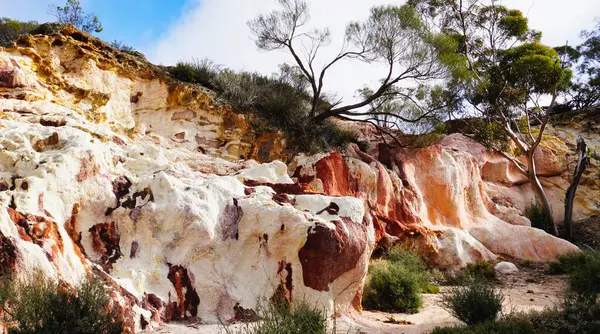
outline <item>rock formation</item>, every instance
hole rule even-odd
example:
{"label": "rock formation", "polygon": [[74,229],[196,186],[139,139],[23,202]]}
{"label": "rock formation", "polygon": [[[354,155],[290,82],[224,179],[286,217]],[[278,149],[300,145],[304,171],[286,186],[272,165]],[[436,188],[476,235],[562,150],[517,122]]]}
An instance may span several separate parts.
{"label": "rock formation", "polygon": [[[451,135],[429,147],[391,149],[379,142],[368,128],[353,125],[371,141],[366,152],[353,145],[341,152],[287,157],[282,135],[255,133],[245,115],[236,114],[227,106],[215,102],[214,92],[172,80],[164,70],[148,63],[143,57],[116,51],[103,42],[66,25],[44,34],[21,36],[14,48],[0,49],[0,261],[3,270],[26,276],[37,268],[72,285],[89,273],[100,274],[111,287],[115,308],[119,309],[130,331],[156,327],[163,321],[196,316],[207,322],[232,319],[243,321],[261,298],[282,297],[291,302],[300,297],[323,307],[331,314],[360,307],[360,297],[371,254],[379,242],[401,243],[422,250],[434,263],[446,268],[457,268],[469,262],[506,256],[547,261],[562,253],[578,249],[574,245],[533,228],[521,214],[534,197],[524,180],[506,161],[461,135]],[[568,180],[571,148],[557,137],[545,142],[541,173],[558,217]],[[577,195],[575,220],[599,212],[600,180],[588,173]],[[554,135],[568,133],[567,126],[554,128]],[[598,145],[597,133],[589,145]]]}

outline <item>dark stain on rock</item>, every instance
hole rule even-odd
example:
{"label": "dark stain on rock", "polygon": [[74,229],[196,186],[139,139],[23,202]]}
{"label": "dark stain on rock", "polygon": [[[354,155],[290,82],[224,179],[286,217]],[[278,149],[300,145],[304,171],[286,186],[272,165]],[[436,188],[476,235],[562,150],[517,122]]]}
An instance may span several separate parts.
{"label": "dark stain on rock", "polygon": [[302,183],[286,184],[279,183],[275,184],[271,183],[267,183],[253,180],[247,180],[243,182],[245,186],[249,187],[266,186],[271,188],[278,194],[286,193],[287,194],[314,194],[316,193],[309,184]]}
{"label": "dark stain on rock", "polygon": [[76,177],[77,182],[82,182],[96,175],[100,172],[100,166],[96,162],[94,157],[91,151],[88,151],[86,157],[80,159],[80,170]]}
{"label": "dark stain on rock", "polygon": [[256,312],[252,309],[246,309],[242,307],[241,307],[239,303],[236,303],[236,304],[233,308],[235,316],[234,317],[234,321],[247,322],[255,322],[261,319]]}
{"label": "dark stain on rock", "polygon": [[113,223],[100,223],[93,226],[88,230],[92,236],[92,244],[94,251],[101,255],[99,263],[103,268],[107,272],[112,269],[112,266],[122,255],[119,243],[120,241],[120,235],[116,223],[112,222]]}
{"label": "dark stain on rock", "polygon": [[274,201],[280,205],[284,205],[285,203],[289,204],[293,206],[294,205],[296,201],[288,196],[289,195],[285,193],[281,193],[279,194],[274,194],[272,198],[273,200]]}
{"label": "dark stain on rock", "polygon": [[[10,207],[7,211],[11,219],[17,227],[21,239],[35,244],[41,247],[45,252],[47,257],[50,262],[57,260],[58,256],[64,252],[64,243],[58,229],[58,225],[54,222],[49,220],[44,217],[20,213]],[[45,247],[46,240],[52,240],[51,246]]]}
{"label": "dark stain on rock", "polygon": [[342,221],[334,221],[335,229],[331,229],[319,222],[309,229],[306,243],[300,250],[298,254],[302,268],[304,285],[319,291],[329,291],[329,284],[346,272],[355,268],[358,261],[366,248],[367,230],[364,225],[355,223],[350,219],[346,217],[342,217]]}
{"label": "dark stain on rock", "polygon": [[40,123],[42,126],[53,127],[61,127],[66,125],[67,124],[66,120],[63,119],[59,120],[53,120],[43,119],[44,118],[40,119]]}
{"label": "dark stain on rock", "polygon": [[178,320],[182,318],[186,319],[188,318],[188,314],[193,317],[197,316],[200,299],[193,284],[193,281],[189,274],[188,270],[182,266],[178,265],[169,265],[169,273],[167,277],[173,285],[177,294],[177,302],[172,302],[171,307],[172,312],[169,320]]}
{"label": "dark stain on rock", "polygon": [[291,264],[281,260],[278,264],[278,269],[277,273],[279,276],[281,281],[277,289],[271,299],[273,301],[291,303],[292,299],[293,286],[293,282],[292,275],[293,273]]}
{"label": "dark stain on rock", "polygon": [[13,242],[0,231],[0,277],[11,273],[16,268],[17,250]]}
{"label": "dark stain on rock", "polygon": [[139,243],[136,241],[132,241],[131,246],[130,254],[130,258],[134,258],[137,257],[139,250]]}
{"label": "dark stain on rock", "polygon": [[316,215],[323,214],[321,213],[326,212],[331,215],[337,215],[339,211],[339,205],[334,202],[331,202],[328,206],[321,210],[317,212],[316,211]]}
{"label": "dark stain on rock", "polygon": [[46,138],[38,141],[33,145],[34,150],[38,152],[42,152],[48,150],[56,148],[60,141],[59,140],[59,136],[57,132],[54,132],[53,134]]}
{"label": "dark stain on rock", "polygon": [[219,223],[221,227],[222,233],[222,240],[224,241],[228,239],[234,239],[238,240],[239,236],[239,221],[241,220],[242,212],[241,208],[238,205],[238,200],[234,198],[228,202],[222,214],[219,218]]}
{"label": "dark stain on rock", "polygon": [[136,94],[131,96],[130,98],[130,102],[136,104],[138,103],[140,98],[143,94],[142,92],[137,92]]}
{"label": "dark stain on rock", "polygon": [[[127,208],[132,210],[136,208],[137,200],[146,201],[140,206],[142,206],[149,202],[154,202],[154,198],[153,193],[150,187],[147,187],[140,191],[136,192],[131,196],[127,197],[125,196],[129,191],[130,186],[131,188],[131,182],[126,178],[126,180],[122,179],[117,184],[113,183],[113,190],[117,198],[117,202],[115,208],[108,208],[105,212],[105,216],[109,216],[113,212],[120,207]],[[124,198],[126,198],[124,201],[120,201]]]}
{"label": "dark stain on rock", "polygon": [[112,137],[112,141],[116,144],[122,146],[127,146],[126,142],[121,138],[119,136],[113,135]]}

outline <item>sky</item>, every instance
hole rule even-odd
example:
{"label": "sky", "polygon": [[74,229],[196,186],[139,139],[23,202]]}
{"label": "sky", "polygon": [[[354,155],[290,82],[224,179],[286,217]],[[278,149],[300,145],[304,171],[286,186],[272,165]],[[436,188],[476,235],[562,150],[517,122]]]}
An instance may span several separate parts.
{"label": "sky", "polygon": [[[267,75],[276,72],[279,64],[291,61],[288,54],[281,52],[262,52],[257,50],[246,22],[261,13],[267,13],[276,7],[276,0],[81,0],[84,11],[95,13],[103,24],[105,30],[97,35],[107,41],[121,41],[144,53],[149,60],[157,64],[170,65],[180,60],[186,60],[208,58],[219,64],[238,70],[257,71]],[[579,41],[579,31],[594,27],[594,18],[600,18],[600,0],[502,0],[503,5],[521,10],[529,19],[530,27],[543,32],[543,43],[553,46],[566,44],[577,45]],[[338,51],[346,25],[349,21],[366,19],[370,7],[381,4],[402,4],[403,0],[308,0],[311,11],[311,26],[317,28],[331,28],[333,44],[322,53],[321,63]],[[383,76],[385,69],[377,66],[371,66],[354,61],[347,61],[336,65],[330,72],[325,84],[329,91],[349,102],[354,99],[355,91],[365,85],[372,85]],[[63,4],[62,0],[0,0],[0,16],[21,20],[51,21],[52,17],[48,13],[48,6],[54,3]]]}

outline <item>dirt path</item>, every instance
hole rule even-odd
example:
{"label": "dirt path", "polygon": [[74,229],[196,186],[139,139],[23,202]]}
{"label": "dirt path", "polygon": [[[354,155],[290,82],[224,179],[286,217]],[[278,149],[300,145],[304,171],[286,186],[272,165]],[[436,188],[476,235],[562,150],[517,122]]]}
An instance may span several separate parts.
{"label": "dirt path", "polygon": [[[423,295],[424,305],[421,311],[415,314],[398,314],[370,311],[366,311],[337,319],[336,324],[337,333],[344,334],[360,333],[369,334],[414,334],[429,333],[437,326],[451,326],[461,324],[441,307],[441,297],[451,291],[452,287],[442,286],[439,294]],[[541,310],[552,307],[561,300],[564,292],[564,276],[549,276],[539,269],[522,268],[517,274],[499,277],[498,287],[505,293],[504,312],[507,313],[536,310]],[[161,330],[148,333],[175,334],[200,334],[227,333],[222,325],[209,325],[172,323],[165,324]],[[238,333],[245,325],[238,324],[228,327],[230,333]]]}

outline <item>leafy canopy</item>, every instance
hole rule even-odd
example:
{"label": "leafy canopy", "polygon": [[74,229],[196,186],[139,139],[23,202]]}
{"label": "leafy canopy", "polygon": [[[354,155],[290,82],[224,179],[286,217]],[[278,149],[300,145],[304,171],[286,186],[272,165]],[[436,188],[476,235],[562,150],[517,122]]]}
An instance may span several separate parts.
{"label": "leafy canopy", "polygon": [[26,22],[15,20],[8,18],[0,18],[0,46],[5,47],[11,46],[13,41],[15,40],[21,35],[30,33],[32,30],[39,26],[39,23],[36,21],[32,21]]}
{"label": "leafy canopy", "polygon": [[92,13],[85,13],[79,0],[67,0],[64,6],[51,5],[49,9],[49,14],[53,16],[60,22],[70,23],[82,31],[89,33],[95,32],[98,33],[104,30],[101,23],[96,15]]}

